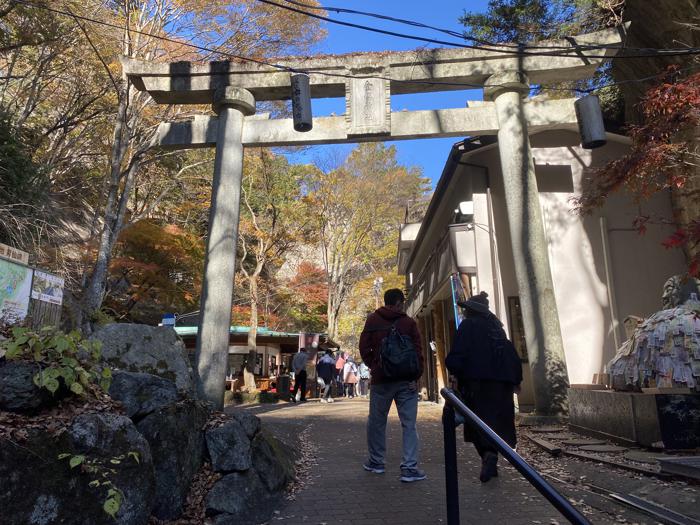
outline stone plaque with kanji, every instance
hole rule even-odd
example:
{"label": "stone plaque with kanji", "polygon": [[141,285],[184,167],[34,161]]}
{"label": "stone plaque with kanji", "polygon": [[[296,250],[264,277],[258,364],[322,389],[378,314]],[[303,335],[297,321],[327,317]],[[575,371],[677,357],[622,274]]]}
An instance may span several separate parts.
{"label": "stone plaque with kanji", "polygon": [[389,81],[377,78],[355,78],[348,81],[346,85],[346,93],[347,117],[349,125],[348,135],[353,136],[383,134],[390,134],[391,130],[390,119],[390,92]]}

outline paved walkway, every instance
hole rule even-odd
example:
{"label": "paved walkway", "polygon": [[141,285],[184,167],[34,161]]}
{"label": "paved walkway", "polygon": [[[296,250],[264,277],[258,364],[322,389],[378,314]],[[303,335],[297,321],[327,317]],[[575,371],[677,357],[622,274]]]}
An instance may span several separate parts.
{"label": "paved walkway", "polygon": [[[309,469],[293,499],[276,510],[271,524],[291,525],[295,524],[416,525],[446,523],[441,409],[433,404],[421,403],[419,409],[419,430],[421,438],[421,467],[429,475],[427,480],[408,484],[399,482],[399,466],[401,459],[401,432],[396,410],[392,407],[387,435],[387,472],[383,475],[368,473],[360,466],[366,456],[365,429],[368,406],[367,400],[342,400],[328,405],[312,401],[302,405],[285,404],[249,408],[264,421],[265,426],[284,439],[294,441],[301,434]],[[516,471],[501,459],[499,463],[500,477],[485,484],[478,482],[480,463],[473,446],[459,441],[458,446],[462,524],[553,524],[566,522]]]}

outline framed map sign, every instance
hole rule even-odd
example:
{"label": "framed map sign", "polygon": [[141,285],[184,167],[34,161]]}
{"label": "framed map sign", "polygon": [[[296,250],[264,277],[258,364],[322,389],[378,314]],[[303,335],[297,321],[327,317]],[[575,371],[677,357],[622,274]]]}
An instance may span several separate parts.
{"label": "framed map sign", "polygon": [[8,260],[0,259],[0,320],[10,324],[14,324],[22,321],[26,318],[29,307],[29,303],[32,287],[32,278],[33,270],[26,266],[12,262]]}
{"label": "framed map sign", "polygon": [[62,305],[64,282],[63,278],[41,271],[35,269],[31,297],[36,300],[58,305]]}

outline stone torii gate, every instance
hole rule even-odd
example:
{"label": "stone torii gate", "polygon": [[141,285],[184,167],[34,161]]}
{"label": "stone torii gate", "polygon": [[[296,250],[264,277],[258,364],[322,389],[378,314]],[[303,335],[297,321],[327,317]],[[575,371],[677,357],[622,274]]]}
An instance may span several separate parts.
{"label": "stone torii gate", "polygon": [[[537,414],[558,416],[566,411],[567,373],[528,133],[549,129],[577,128],[573,99],[559,100],[526,99],[532,85],[589,78],[606,58],[615,55],[622,41],[619,30],[607,30],[565,40],[544,42],[541,46],[557,46],[556,56],[516,55],[512,46],[496,50],[444,49],[283,58],[275,61],[277,68],[248,62],[216,62],[200,65],[188,62],[148,63],[124,59],[124,69],[136,88],[147,91],[158,104],[211,104],[218,117],[196,116],[193,121],[160,124],[153,146],[172,149],[217,147],[196,352],[197,371],[200,391],[219,410],[222,406],[227,362],[244,147],[327,144],[439,137],[497,135],[506,195],[506,202]],[[345,116],[314,118],[311,132],[294,132],[292,119],[275,119],[255,114],[256,102],[291,99],[290,70],[309,73],[312,98],[346,97]],[[453,109],[391,112],[391,95],[475,88],[484,86],[484,100]]]}

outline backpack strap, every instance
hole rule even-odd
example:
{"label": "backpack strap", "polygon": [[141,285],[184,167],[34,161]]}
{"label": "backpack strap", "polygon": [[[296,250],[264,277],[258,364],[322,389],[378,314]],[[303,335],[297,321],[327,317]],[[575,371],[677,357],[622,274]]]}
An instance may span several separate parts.
{"label": "backpack strap", "polygon": [[388,326],[378,328],[364,329],[363,332],[372,332],[389,331],[393,328],[396,328],[396,324],[398,323],[398,319],[392,323]]}

